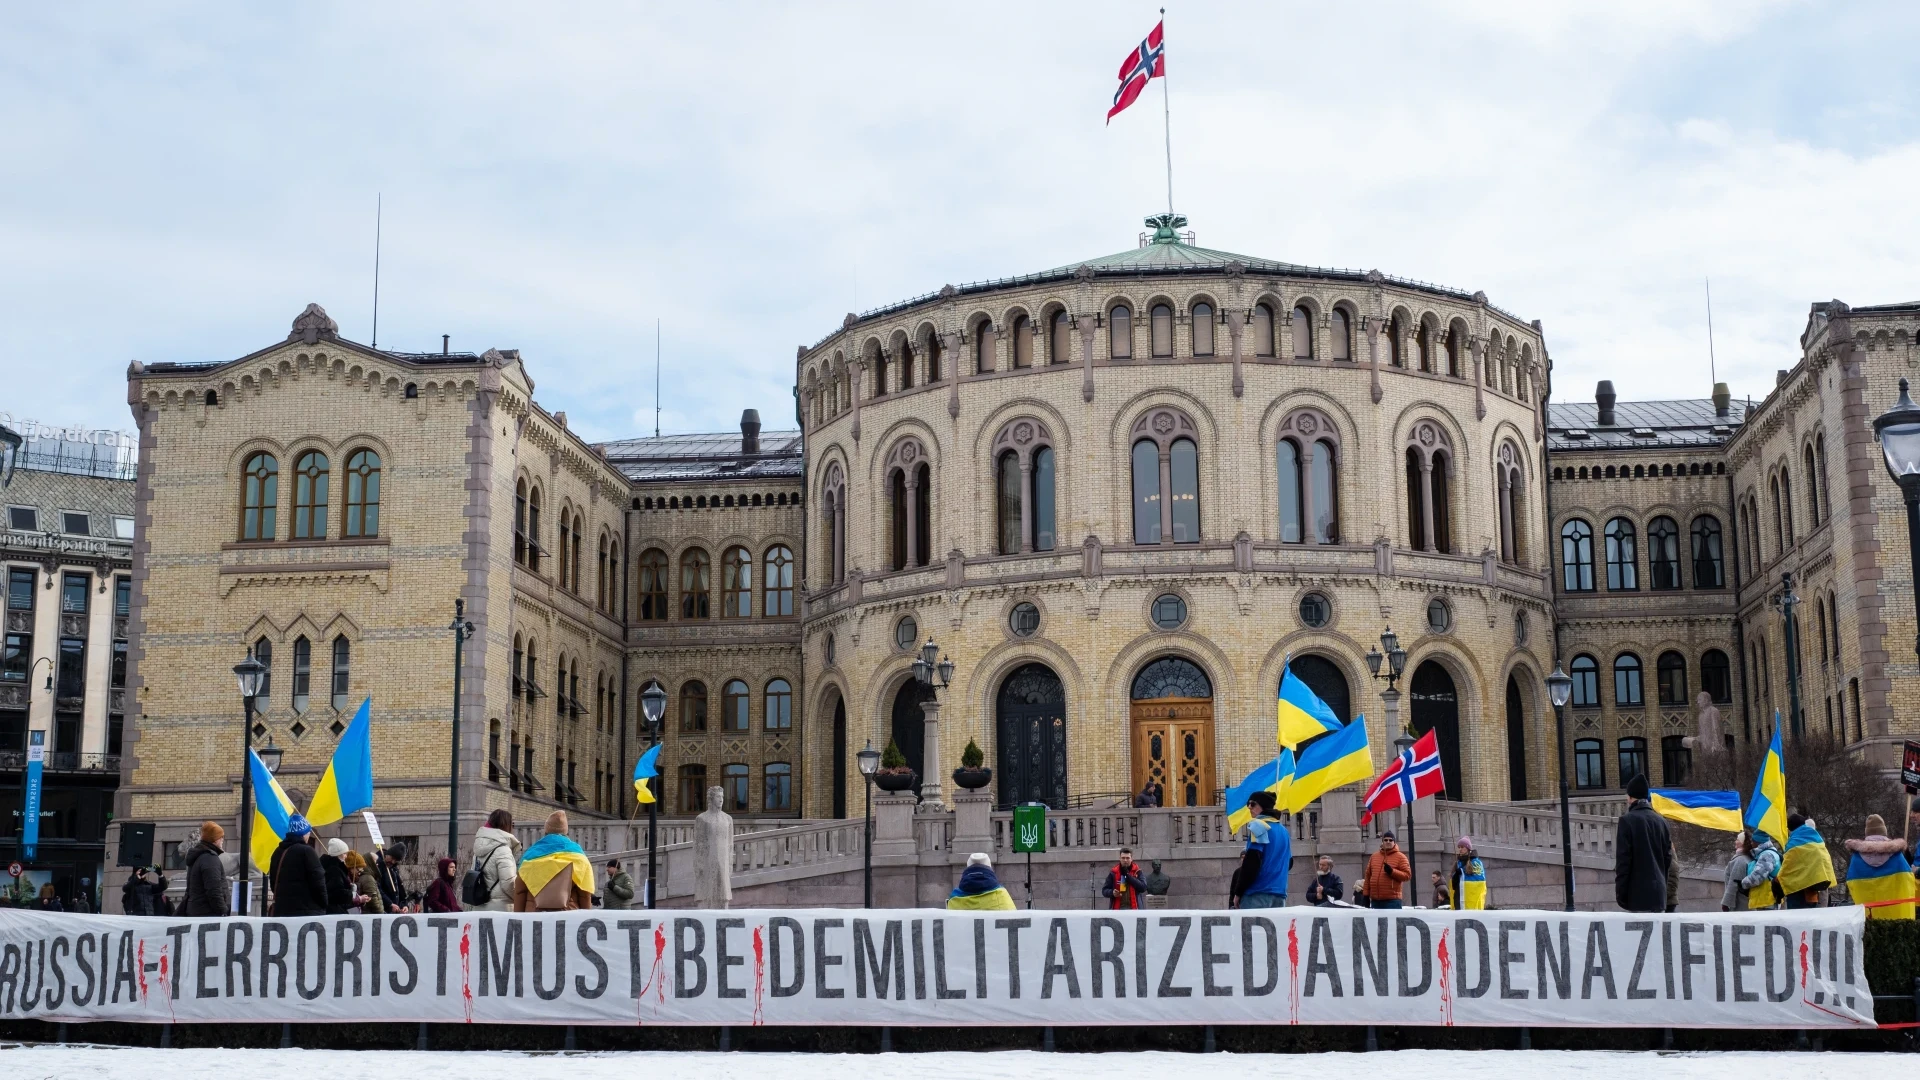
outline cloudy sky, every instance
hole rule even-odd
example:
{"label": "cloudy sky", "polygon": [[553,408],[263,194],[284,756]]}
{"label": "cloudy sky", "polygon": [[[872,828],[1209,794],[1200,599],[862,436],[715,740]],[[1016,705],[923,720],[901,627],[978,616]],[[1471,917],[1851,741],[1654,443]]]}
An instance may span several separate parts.
{"label": "cloudy sky", "polygon": [[[1117,64],[1156,20],[1155,4],[779,5],[6,5],[0,28],[0,409],[54,423],[130,428],[122,386],[127,361],[224,361],[278,340],[307,301],[321,302],[353,340],[371,339],[375,202],[385,200],[378,342],[395,349],[520,347],[543,401],[594,439],[651,431],[656,318],[664,325],[663,430],[731,429],[743,406],[790,426],[793,349],[833,330],[843,315],[953,284],[1037,270],[1127,248],[1165,199],[1159,91],[1105,127]],[[1207,246],[1299,263],[1365,269],[1485,291],[1502,308],[1543,321],[1561,397],[1587,398],[1597,378],[1613,378],[1623,397],[1705,396],[1709,388],[1704,279],[1712,278],[1719,376],[1756,399],[1791,364],[1809,302],[1836,296],[1856,305],[1920,299],[1914,193],[1920,172],[1915,63],[1920,4],[1618,1],[1178,5],[1168,15],[1176,202]]]}

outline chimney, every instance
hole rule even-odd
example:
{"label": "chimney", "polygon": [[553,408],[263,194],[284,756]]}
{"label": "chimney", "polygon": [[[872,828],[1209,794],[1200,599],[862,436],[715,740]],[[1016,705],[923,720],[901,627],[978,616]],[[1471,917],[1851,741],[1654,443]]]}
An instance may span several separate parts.
{"label": "chimney", "polygon": [[1596,401],[1598,409],[1597,426],[1605,428],[1615,426],[1615,410],[1616,394],[1611,380],[1603,380],[1598,383],[1596,390]]}
{"label": "chimney", "polygon": [[745,409],[740,420],[741,434],[741,452],[746,455],[757,455],[760,451],[760,438],[761,422],[757,409]]}
{"label": "chimney", "polygon": [[1727,383],[1719,382],[1714,384],[1712,394],[1716,419],[1726,419],[1730,417],[1730,391]]}
{"label": "chimney", "polygon": [[450,334],[443,334],[443,346],[442,355],[446,357],[449,353]]}

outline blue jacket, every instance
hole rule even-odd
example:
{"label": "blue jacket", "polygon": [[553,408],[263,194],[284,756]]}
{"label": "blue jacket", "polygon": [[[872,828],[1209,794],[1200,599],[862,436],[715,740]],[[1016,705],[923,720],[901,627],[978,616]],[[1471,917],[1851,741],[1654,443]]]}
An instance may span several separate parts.
{"label": "blue jacket", "polygon": [[1286,895],[1291,862],[1291,836],[1285,824],[1274,818],[1261,816],[1253,819],[1248,825],[1248,837],[1243,856],[1243,874],[1236,883],[1244,882],[1244,887],[1237,895],[1260,893]]}

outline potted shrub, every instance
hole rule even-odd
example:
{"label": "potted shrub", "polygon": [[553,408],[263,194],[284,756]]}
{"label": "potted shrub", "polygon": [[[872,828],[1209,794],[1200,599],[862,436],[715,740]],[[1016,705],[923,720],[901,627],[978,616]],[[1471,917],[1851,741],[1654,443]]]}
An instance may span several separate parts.
{"label": "potted shrub", "polygon": [[953,772],[952,779],[959,788],[967,790],[978,790],[984,788],[991,782],[992,770],[984,766],[984,754],[971,737],[961,756],[961,767]]}
{"label": "potted shrub", "polygon": [[883,752],[881,766],[875,773],[873,779],[875,786],[884,791],[893,792],[912,791],[918,775],[908,765],[896,742],[890,738]]}

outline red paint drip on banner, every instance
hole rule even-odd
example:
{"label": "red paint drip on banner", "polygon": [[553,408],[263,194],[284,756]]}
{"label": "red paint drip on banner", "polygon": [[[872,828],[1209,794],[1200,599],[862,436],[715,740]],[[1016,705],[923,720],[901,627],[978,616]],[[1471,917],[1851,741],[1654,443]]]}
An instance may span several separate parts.
{"label": "red paint drip on banner", "polygon": [[147,999],[149,992],[146,977],[146,967],[144,959],[144,938],[137,944],[136,969],[138,973],[139,992],[143,1001]]}
{"label": "red paint drip on banner", "polygon": [[1441,1012],[1444,1024],[1449,1027],[1453,1026],[1453,1000],[1451,982],[1451,957],[1448,945],[1449,928],[1443,928],[1440,933],[1437,951],[1438,976],[1441,1001]]}
{"label": "red paint drip on banner", "polygon": [[752,934],[752,944],[755,960],[755,975],[753,1025],[760,1026],[764,1024],[763,1008],[766,970],[765,946],[762,927],[754,926]]}
{"label": "red paint drip on banner", "polygon": [[1290,1023],[1297,1025],[1299,1008],[1299,983],[1298,972],[1300,955],[1297,931],[1297,919],[1290,920],[1287,934],[1290,975],[1289,980],[1289,995]]}
{"label": "red paint drip on banner", "polygon": [[1800,941],[1798,950],[1800,973],[1800,985],[1804,999],[1807,986],[1809,963],[1809,946],[1807,936],[1807,932],[1803,930],[1800,935]]}
{"label": "red paint drip on banner", "polygon": [[472,922],[463,925],[459,946],[462,969],[462,999],[465,1021],[470,1025],[473,1021],[473,995],[471,987],[471,944]]}
{"label": "red paint drip on banner", "polygon": [[654,937],[655,953],[653,965],[649,977],[649,983],[655,986],[657,1004],[664,1005],[664,980],[660,976],[664,961],[664,955],[666,948],[666,940],[663,926],[656,924]]}
{"label": "red paint drip on banner", "polygon": [[171,993],[171,984],[169,980],[169,946],[164,944],[159,946],[160,954],[158,970],[160,977],[160,984],[163,995],[167,1001],[170,1018],[177,1022],[177,1018]]}

